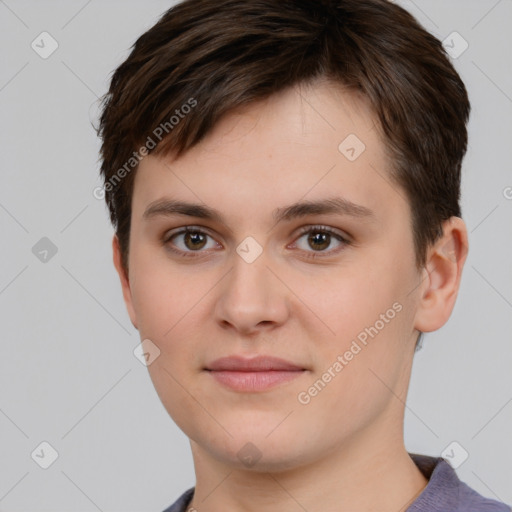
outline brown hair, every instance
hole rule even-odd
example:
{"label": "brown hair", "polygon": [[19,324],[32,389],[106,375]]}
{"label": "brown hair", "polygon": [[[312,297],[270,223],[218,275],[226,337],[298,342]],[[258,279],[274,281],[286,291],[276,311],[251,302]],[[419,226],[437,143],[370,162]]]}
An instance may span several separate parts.
{"label": "brown hair", "polygon": [[137,39],[129,56],[114,72],[108,93],[104,96],[98,133],[102,139],[101,153],[105,198],[120,244],[124,267],[127,272],[133,182],[138,160],[149,153],[179,156],[207,135],[223,115],[244,104],[265,98],[288,87],[324,78],[362,94],[369,102],[379,122],[393,166],[390,178],[403,189],[410,203],[417,267],[425,265],[426,249],[442,235],[442,222],[452,216],[460,216],[460,169],[467,145],[467,128],[470,106],[466,89],[439,40],[429,33],[403,8],[387,0],[186,0],[168,10],[154,26]]}

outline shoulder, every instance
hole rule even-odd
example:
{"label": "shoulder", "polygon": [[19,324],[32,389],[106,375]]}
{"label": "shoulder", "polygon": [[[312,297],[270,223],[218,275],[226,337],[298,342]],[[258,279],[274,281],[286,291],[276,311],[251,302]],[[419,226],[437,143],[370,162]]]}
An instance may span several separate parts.
{"label": "shoulder", "polygon": [[512,508],[504,503],[493,499],[487,498],[483,496],[470,487],[465,483],[461,482],[459,490],[459,508],[460,512],[511,512]]}

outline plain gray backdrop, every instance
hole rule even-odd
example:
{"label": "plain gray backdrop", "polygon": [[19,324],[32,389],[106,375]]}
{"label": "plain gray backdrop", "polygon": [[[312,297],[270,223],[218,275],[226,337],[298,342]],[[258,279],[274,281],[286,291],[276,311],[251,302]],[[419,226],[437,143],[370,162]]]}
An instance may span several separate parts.
{"label": "plain gray backdrop", "polygon": [[[0,509],[5,512],[52,511],[161,511],[195,482],[188,439],[171,420],[158,399],[146,369],[132,353],[140,340],[125,310],[118,278],[112,263],[111,240],[113,233],[104,203],[92,195],[99,185],[99,142],[90,123],[97,123],[98,98],[106,92],[111,72],[125,59],[132,44],[173,2],[76,0],[60,1],[0,0],[0,33],[2,64],[0,68],[1,154],[0,221],[1,231],[0,304],[2,333],[0,367]],[[459,477],[483,495],[512,503],[512,374],[512,172],[512,103],[511,36],[512,4],[511,0],[400,0],[422,25],[451,48],[453,61],[468,89],[472,107],[469,129],[469,148],[463,166],[462,209],[469,233],[470,250],[457,303],[450,321],[439,331],[425,335],[422,349],[416,353],[405,418],[405,440],[408,451],[438,456],[445,453],[460,461],[468,453],[467,459],[456,468]]]}

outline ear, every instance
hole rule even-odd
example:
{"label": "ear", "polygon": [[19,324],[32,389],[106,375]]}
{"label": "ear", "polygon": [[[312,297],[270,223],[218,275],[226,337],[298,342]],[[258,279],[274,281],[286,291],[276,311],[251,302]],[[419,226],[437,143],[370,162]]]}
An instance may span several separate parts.
{"label": "ear", "polygon": [[113,254],[113,261],[121,282],[122,290],[125,304],[132,323],[136,330],[138,329],[135,310],[133,306],[133,302],[129,280],[129,278],[123,266],[119,241],[117,235],[114,235],[112,242]]}
{"label": "ear", "polygon": [[452,217],[443,223],[443,235],[428,251],[420,293],[419,302],[415,318],[415,328],[422,332],[429,332],[437,330],[445,324],[449,318],[454,306],[458,292],[463,268],[468,252],[468,242],[467,231],[464,221],[458,217]]}

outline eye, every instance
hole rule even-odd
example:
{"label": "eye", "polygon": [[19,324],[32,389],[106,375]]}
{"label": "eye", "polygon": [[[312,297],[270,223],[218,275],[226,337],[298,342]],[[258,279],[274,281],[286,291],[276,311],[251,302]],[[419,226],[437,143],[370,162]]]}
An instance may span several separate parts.
{"label": "eye", "polygon": [[[305,226],[300,231],[298,239],[290,246],[297,247],[305,253],[306,258],[328,257],[343,250],[344,246],[350,245],[350,241],[332,228],[325,226]],[[192,226],[187,227],[165,234],[162,240],[163,245],[170,251],[184,257],[200,257],[209,250],[221,248],[222,246],[214,240],[212,236],[202,229]],[[334,241],[336,244],[336,249],[327,251],[327,249],[333,245]]]}
{"label": "eye", "polygon": [[[326,226],[307,226],[301,229],[300,236],[294,244],[300,249],[308,253],[306,257],[314,258],[317,257],[321,257],[330,255],[338,253],[345,246],[350,244],[350,241],[336,231]],[[337,249],[326,251],[334,241],[337,245]],[[303,240],[303,244],[297,242]],[[308,249],[309,247],[312,251]]]}
{"label": "eye", "polygon": [[164,237],[163,242],[168,248],[170,250],[184,256],[195,256],[194,252],[206,252],[202,250],[218,248],[219,244],[214,241],[208,247],[208,238],[212,238],[209,234],[198,228],[191,226],[189,226],[176,232],[167,233]]}

